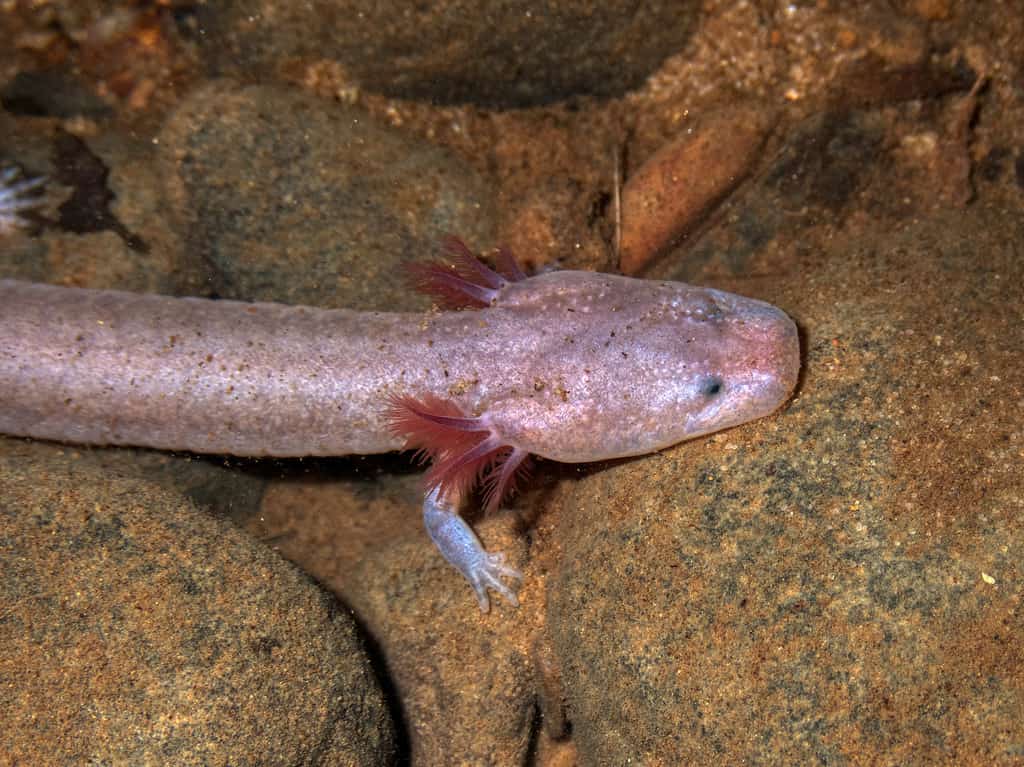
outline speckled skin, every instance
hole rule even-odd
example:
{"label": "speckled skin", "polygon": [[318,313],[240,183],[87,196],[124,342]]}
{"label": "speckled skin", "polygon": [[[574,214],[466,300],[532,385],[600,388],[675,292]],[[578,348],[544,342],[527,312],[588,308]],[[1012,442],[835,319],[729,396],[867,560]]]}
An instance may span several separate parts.
{"label": "speckled skin", "polygon": [[[125,445],[254,456],[336,455],[386,452],[404,446],[387,414],[398,398],[449,400],[516,458],[531,453],[559,461],[584,462],[645,453],[766,415],[783,403],[795,385],[800,363],[796,327],[782,311],[762,302],[690,285],[566,271],[501,284],[488,308],[417,315],[308,308],[76,289],[0,280],[0,433],[79,443]],[[423,504],[424,524],[439,551],[471,583],[483,612],[489,609],[488,589],[517,605],[516,594],[503,580],[522,577],[499,553],[489,553],[458,513],[463,489],[434,485]]]}
{"label": "speckled skin", "polygon": [[796,328],[784,313],[762,302],[680,283],[647,281],[583,272],[554,272],[507,285],[492,308],[420,315],[332,310],[75,289],[0,280],[0,432],[77,443],[114,444],[255,456],[339,455],[397,450],[402,442],[387,430],[383,406],[389,394],[434,395],[454,401],[468,414],[483,415],[504,442],[555,461],[580,462],[640,454],[765,415],[784,402],[795,383],[799,364]]}

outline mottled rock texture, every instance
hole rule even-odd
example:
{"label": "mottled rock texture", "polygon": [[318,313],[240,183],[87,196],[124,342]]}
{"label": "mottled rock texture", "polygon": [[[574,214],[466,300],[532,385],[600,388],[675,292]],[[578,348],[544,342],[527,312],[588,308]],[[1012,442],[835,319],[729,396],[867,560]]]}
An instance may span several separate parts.
{"label": "mottled rock texture", "polygon": [[541,4],[519,0],[504,0],[482,4],[458,0],[419,4],[333,0],[299,3],[286,0],[262,0],[258,3],[225,2],[202,6],[200,17],[206,56],[216,70],[232,72],[275,71],[294,59],[312,61],[324,58],[340,62],[361,87],[384,94],[439,103],[467,102],[484,106],[519,107],[548,103],[576,96],[615,96],[637,86],[670,54],[684,45],[697,20],[699,4],[685,0],[646,3],[582,0]]}
{"label": "mottled rock texture", "polygon": [[240,530],[201,511],[183,497],[148,482],[105,472],[89,454],[4,438],[0,442],[0,554],[3,561],[0,680],[6,693],[0,701],[5,757],[13,764],[231,764],[382,765],[391,763],[395,749],[393,723],[363,641],[350,615],[301,573]]}

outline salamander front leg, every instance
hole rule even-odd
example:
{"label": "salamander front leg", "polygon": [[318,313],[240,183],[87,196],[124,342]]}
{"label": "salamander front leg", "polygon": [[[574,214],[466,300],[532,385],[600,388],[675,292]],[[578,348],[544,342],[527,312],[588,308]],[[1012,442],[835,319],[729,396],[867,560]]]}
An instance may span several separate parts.
{"label": "salamander front leg", "polygon": [[505,564],[505,553],[488,553],[471,528],[459,514],[455,504],[446,497],[442,497],[438,489],[434,488],[427,493],[423,506],[423,516],[426,529],[433,542],[445,559],[459,570],[474,589],[482,612],[488,612],[490,605],[487,589],[491,588],[514,606],[519,606],[515,591],[503,582],[502,577],[522,581],[522,575],[517,569]]}

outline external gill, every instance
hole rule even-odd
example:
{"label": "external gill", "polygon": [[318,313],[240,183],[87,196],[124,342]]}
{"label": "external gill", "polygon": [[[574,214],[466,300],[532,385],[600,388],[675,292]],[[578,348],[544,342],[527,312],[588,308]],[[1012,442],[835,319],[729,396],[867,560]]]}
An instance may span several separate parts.
{"label": "external gill", "polygon": [[488,554],[469,526],[458,514],[460,504],[478,482],[483,483],[485,504],[488,511],[496,509],[503,497],[512,491],[517,477],[522,475],[528,455],[525,450],[506,444],[491,429],[484,418],[467,417],[449,400],[426,396],[418,400],[411,397],[391,398],[387,416],[393,432],[406,440],[405,448],[415,448],[421,459],[433,461],[425,482],[427,490],[423,506],[424,521],[429,535],[443,556],[461,572],[474,589],[484,613],[490,608],[486,588],[492,588],[513,604],[517,604],[514,592],[501,582],[500,577],[520,578],[519,572],[506,566],[503,553]]}
{"label": "external gill", "polygon": [[[495,511],[502,499],[513,491],[517,479],[525,473],[529,453],[504,441],[492,428],[486,417],[468,417],[454,402],[431,395],[418,397],[396,395],[388,399],[387,417],[392,433],[405,440],[406,449],[415,449],[419,458],[433,462],[426,476],[426,493],[423,506],[424,523],[431,539],[447,561],[457,568],[474,588],[482,611],[489,611],[488,589],[492,589],[514,605],[519,604],[514,592],[501,578],[522,579],[518,571],[506,565],[504,553],[488,553],[467,523],[459,515],[459,506],[477,484],[482,484],[486,511]],[[450,261],[413,265],[411,271],[417,289],[431,295],[448,308],[484,308],[496,304],[501,290],[511,282],[527,278],[508,251],[499,249],[496,272],[478,260],[461,240],[449,236],[444,243]]]}

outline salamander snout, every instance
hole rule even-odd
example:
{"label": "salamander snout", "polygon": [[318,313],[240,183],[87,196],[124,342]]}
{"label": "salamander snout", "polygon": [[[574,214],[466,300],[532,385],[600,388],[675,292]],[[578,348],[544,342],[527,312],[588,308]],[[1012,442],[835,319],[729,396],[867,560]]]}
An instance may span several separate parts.
{"label": "salamander snout", "polygon": [[705,402],[692,426],[703,432],[712,431],[761,417],[774,411],[788,399],[796,386],[800,365],[799,337],[795,323],[782,311],[772,305],[750,299],[732,297],[733,303],[723,323],[718,349],[708,355],[715,362],[696,385]]}

